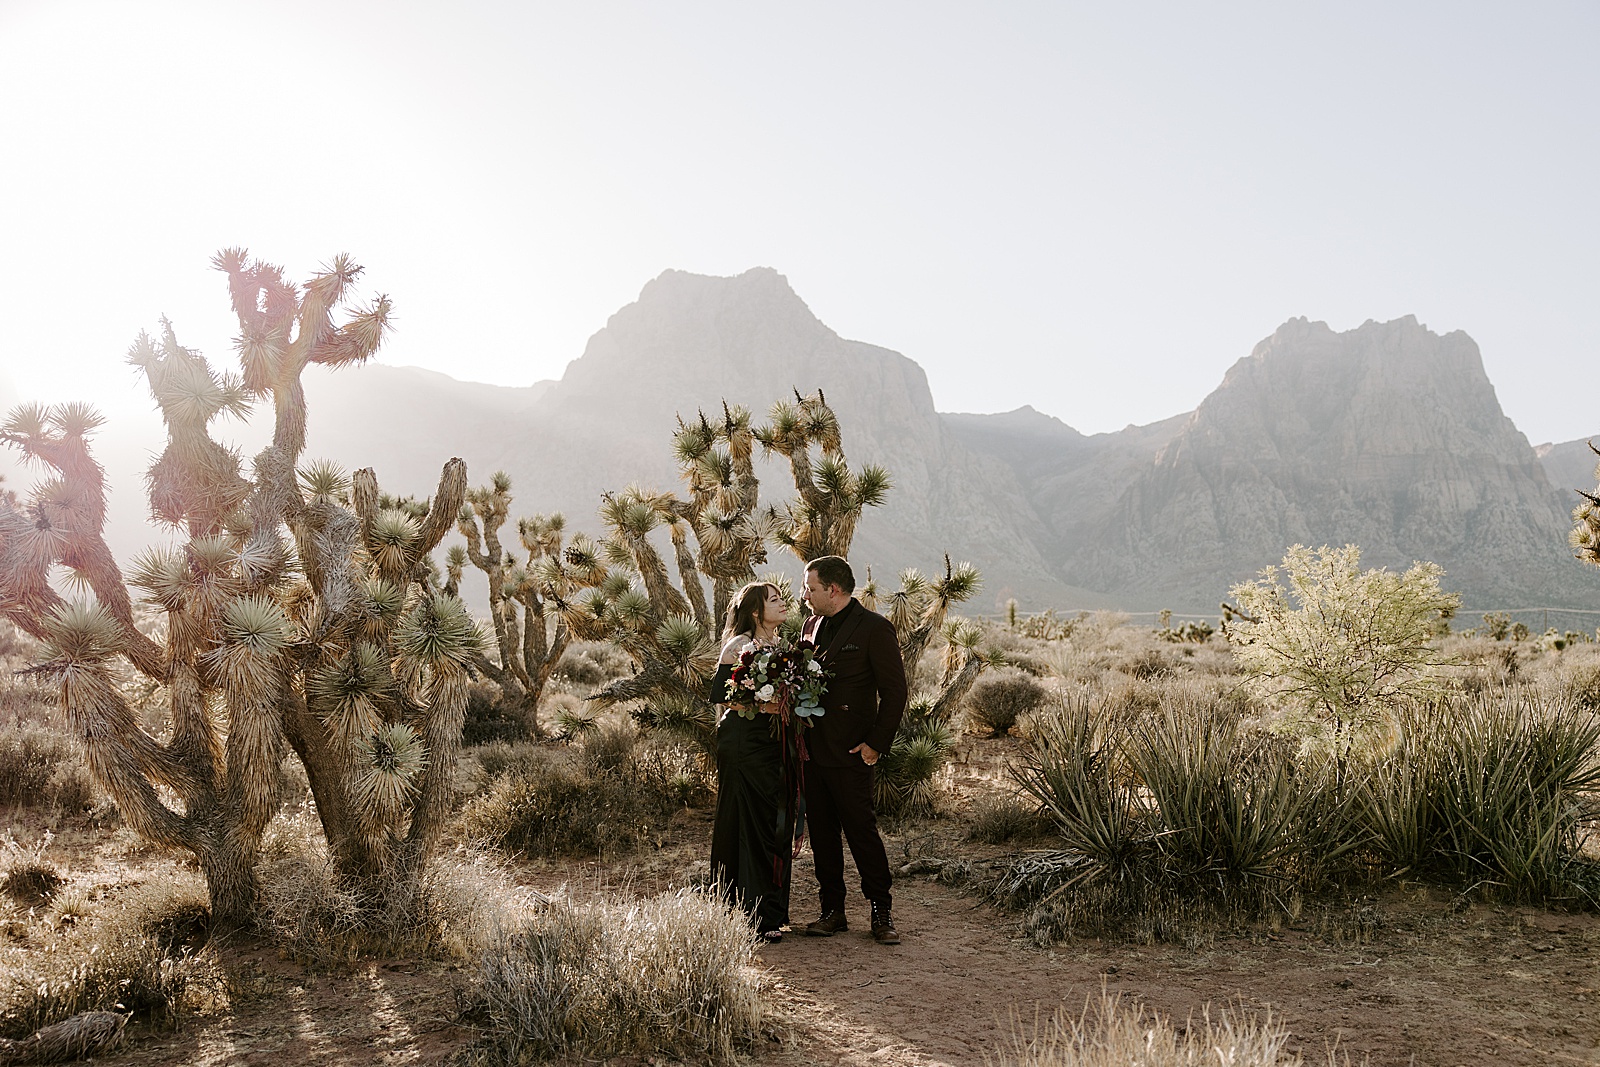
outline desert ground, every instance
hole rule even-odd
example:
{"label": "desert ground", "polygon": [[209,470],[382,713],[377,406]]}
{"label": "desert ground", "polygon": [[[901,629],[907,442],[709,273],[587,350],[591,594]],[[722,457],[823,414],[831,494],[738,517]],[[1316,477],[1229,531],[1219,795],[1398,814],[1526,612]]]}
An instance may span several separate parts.
{"label": "desert ground", "polygon": [[[1582,902],[1517,903],[1480,888],[1399,877],[1349,891],[1309,896],[1253,916],[1193,923],[1176,933],[1040,936],[1023,911],[998,906],[985,888],[1010,864],[1061,845],[1038,819],[995,844],[973,829],[988,805],[1017,795],[1014,773],[1027,752],[1026,724],[998,736],[962,729],[933,783],[931,811],[885,818],[885,837],[897,874],[895,911],[904,943],[880,947],[866,931],[866,903],[852,899],[850,932],[826,939],[798,935],[751,949],[750,971],[763,1003],[760,1039],[744,1043],[734,1058],[750,1065],[848,1064],[899,1067],[1021,1062],[1021,1045],[1061,1009],[1075,1016],[1108,999],[1166,1017],[1179,1033],[1229,1013],[1277,1023],[1305,1062],[1435,1065],[1600,1063],[1600,914]],[[202,917],[173,935],[169,946],[198,969],[165,1011],[133,1010],[122,1044],[96,1061],[115,1064],[461,1064],[485,1062],[485,1023],[469,1009],[477,941],[406,954],[356,944],[324,954],[270,931],[209,938]],[[205,890],[192,861],[141,843],[100,797],[73,811],[41,802],[12,804],[6,838],[10,868],[29,857],[56,872],[60,884],[38,900],[6,899],[0,951],[13,1015],[20,991],[64,974],[63,962],[97,951],[96,931],[156,899],[170,914],[196,914]],[[702,790],[623,846],[549,855],[494,853],[498,922],[548,901],[644,900],[706,881],[713,797]],[[1150,642],[1146,634],[1124,627],[1054,658],[1056,673],[1110,675],[1121,690],[1163,684],[1156,660],[1179,670],[1226,675],[1228,653],[1213,640],[1194,650]],[[459,774],[465,804],[517,750],[468,747]],[[1560,655],[1528,646],[1523,680],[1559,670],[1579,678],[1592,669],[1593,645]],[[702,1061],[647,1048],[607,1057],[574,1052],[554,1062],[648,1064]],[[795,864],[792,919],[802,925],[817,911],[809,852]],[[17,730],[54,721],[42,694],[10,695]],[[1500,669],[1506,657],[1492,648],[1476,659],[1479,671]],[[307,825],[304,798],[278,818]],[[459,835],[450,848],[477,856]]]}

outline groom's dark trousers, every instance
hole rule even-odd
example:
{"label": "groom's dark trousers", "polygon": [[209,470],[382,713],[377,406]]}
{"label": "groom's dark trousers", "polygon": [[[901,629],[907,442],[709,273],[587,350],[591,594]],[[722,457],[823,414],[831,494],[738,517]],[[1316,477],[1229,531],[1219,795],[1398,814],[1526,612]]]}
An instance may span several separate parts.
{"label": "groom's dark trousers", "polygon": [[907,687],[895,629],[888,620],[851,599],[844,609],[826,620],[815,617],[806,624],[805,636],[816,640],[819,658],[832,674],[821,701],[824,713],[806,738],[810,756],[804,767],[807,817],[823,912],[845,907],[843,844],[848,841],[867,899],[889,907],[891,875],[873,808],[873,769],[865,764],[860,753],[849,751],[864,742],[882,755],[890,750],[906,705]]}
{"label": "groom's dark trousers", "polygon": [[874,770],[857,761],[857,765],[836,767],[809,765],[806,769],[806,790],[807,814],[822,913],[844,909],[846,896],[843,843],[847,841],[858,870],[863,894],[868,900],[891,905],[891,875],[884,846],[878,831],[872,798]]}

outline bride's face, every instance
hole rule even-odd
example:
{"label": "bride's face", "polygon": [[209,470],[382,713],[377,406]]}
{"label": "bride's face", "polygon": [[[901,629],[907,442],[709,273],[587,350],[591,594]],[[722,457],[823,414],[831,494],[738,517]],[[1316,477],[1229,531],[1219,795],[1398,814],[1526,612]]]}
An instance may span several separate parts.
{"label": "bride's face", "polygon": [[776,588],[769,588],[767,596],[762,608],[762,621],[763,625],[775,628],[787,618],[788,610],[786,602]]}

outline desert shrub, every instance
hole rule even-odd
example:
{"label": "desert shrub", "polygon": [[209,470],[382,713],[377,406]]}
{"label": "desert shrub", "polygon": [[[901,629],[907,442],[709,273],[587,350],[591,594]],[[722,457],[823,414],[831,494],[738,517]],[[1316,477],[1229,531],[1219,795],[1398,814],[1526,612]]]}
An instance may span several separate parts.
{"label": "desert shrub", "polygon": [[1008,733],[1022,715],[1032,711],[1048,697],[1048,690],[1029,675],[1018,671],[1003,671],[984,675],[977,680],[967,698],[966,705],[969,723],[987,730],[989,737],[1001,737]]}
{"label": "desert shrub", "polygon": [[1153,838],[1120,752],[1126,723],[1103,713],[1090,690],[1080,688],[1065,694],[1060,704],[1039,713],[1021,765],[1014,772],[1021,789],[1038,801],[1069,850],[1088,859],[1102,876],[1121,883],[1136,877],[1136,868],[1144,864]]}
{"label": "desert shrub", "polygon": [[753,964],[754,937],[743,913],[707,895],[684,890],[642,901],[581,904],[559,899],[536,911],[523,927],[507,934],[484,954],[471,984],[461,995],[465,1018],[482,1026],[481,1060],[519,1064],[569,1054],[589,1058],[660,1053],[697,1061],[731,1062],[761,1038],[765,1016],[761,973]]}
{"label": "desert shrub", "polygon": [[0,666],[0,702],[0,721],[7,721],[19,724],[41,724],[49,722],[55,715],[56,702],[54,695],[41,686],[25,680],[6,677],[11,669]]}
{"label": "desert shrub", "polygon": [[77,747],[68,735],[43,725],[25,725],[0,733],[0,806],[41,805],[76,813],[93,802],[98,791]]}
{"label": "desert shrub", "polygon": [[1005,651],[1004,663],[1035,678],[1046,678],[1056,673],[1053,665],[1047,657],[1032,650]]}
{"label": "desert shrub", "polygon": [[966,839],[986,844],[997,845],[1019,840],[1029,840],[1045,836],[1051,832],[1053,825],[1037,803],[1011,795],[998,797],[983,796],[973,802]]}
{"label": "desert shrub", "polygon": [[491,847],[527,856],[610,855],[626,853],[656,838],[674,811],[708,800],[711,788],[698,761],[679,747],[654,741],[640,741],[629,726],[598,730],[577,747],[524,750],[484,792],[469,801],[460,815],[460,833]]}
{"label": "desert shrub", "polygon": [[538,742],[528,741],[510,742],[498,741],[478,747],[473,754],[478,762],[478,777],[480,786],[486,786],[493,780],[521,773],[526,768],[540,764],[552,758],[550,746]]}
{"label": "desert shrub", "polygon": [[1103,674],[1086,687],[1095,693],[1095,702],[1101,715],[1119,722],[1136,720],[1159,711],[1166,687],[1155,685],[1117,672]]}
{"label": "desert shrub", "polygon": [[1160,678],[1169,674],[1174,670],[1174,661],[1160,649],[1146,648],[1136,652],[1121,665],[1121,669],[1136,678],[1147,680]]}
{"label": "desert shrub", "polygon": [[609,642],[597,641],[593,642],[576,642],[570,645],[554,672],[554,677],[577,690],[591,690],[615,679],[632,674],[635,668],[631,660],[615,645]]}
{"label": "desert shrub", "polygon": [[1329,788],[1329,776],[1296,763],[1299,746],[1245,725],[1235,708],[1199,687],[1175,687],[1161,716],[1133,715],[1106,703],[1103,691],[1079,686],[1035,715],[1021,764],[1014,772],[1020,786],[1051,819],[1063,849],[1013,861],[992,888],[993,899],[1007,907],[1029,911],[1028,926],[1035,937],[1047,941],[1078,929],[1153,937],[1186,936],[1193,924],[1258,913],[1289,887],[1314,888],[1340,872],[1364,840],[1353,801]]}
{"label": "desert shrub", "polygon": [[44,856],[54,837],[48,831],[31,847],[24,846],[9,834],[0,853],[0,892],[24,907],[34,907],[49,901],[66,882],[56,865]]}
{"label": "desert shrub", "polygon": [[276,819],[265,838],[261,882],[262,928],[296,959],[318,962],[346,960],[364,952],[465,959],[484,948],[491,931],[506,921],[519,902],[514,885],[496,861],[478,849],[463,848],[430,856],[419,879],[396,881],[389,892],[375,901],[355,890],[341,877],[324,846],[313,814],[303,807]]}
{"label": "desert shrub", "polygon": [[1130,768],[1162,832],[1154,839],[1167,873],[1183,879],[1194,879],[1226,890],[1270,880],[1281,870],[1293,840],[1291,828],[1300,815],[1300,795],[1296,789],[1291,765],[1281,749],[1247,735],[1225,716],[1207,715],[1205,707],[1171,707],[1162,721],[1142,724],[1131,735],[1126,754]]}
{"label": "desert shrub", "polygon": [[954,749],[954,736],[948,726],[934,715],[935,701],[927,698],[916,698],[908,704],[890,751],[881,755],[874,776],[875,803],[879,813],[892,816],[933,814],[936,807],[938,775],[947,764]]}
{"label": "desert shrub", "polygon": [[1371,734],[1359,749],[1319,748],[1253,728],[1224,702],[1195,689],[1174,689],[1160,717],[1107,715],[1103,692],[1082,686],[1036,715],[1016,778],[1049,816],[1063,848],[1010,863],[991,891],[998,903],[1030,913],[1025,923],[1036,938],[1051,939],[1078,929],[1157,936],[1184,932],[1188,922],[1249,916],[1281,905],[1286,891],[1315,892],[1336,884],[1405,876],[1488,890],[1511,899],[1600,901],[1589,888],[1596,872],[1582,856],[1586,815],[1600,794],[1600,712],[1531,689],[1404,707],[1392,734]]}
{"label": "desert shrub", "polygon": [[[1297,1067],[1303,1062],[1289,1029],[1267,1012],[1263,1017],[1243,1009],[1223,1009],[1214,1020],[1207,1005],[1198,1021],[1190,1017],[1183,1026],[1141,1004],[1126,1005],[1119,996],[1102,992],[1098,1000],[1091,999],[1077,1015],[1062,1006],[1049,1018],[1027,1027],[1013,1014],[1012,1039],[990,1062],[999,1067],[1122,1067],[1133,1063],[1146,1067],[1198,1067],[1203,1064],[1225,1064],[1234,1067]],[[1330,1051],[1327,1062],[1332,1066],[1335,1056]]]}
{"label": "desert shrub", "polygon": [[1439,589],[1443,570],[1433,563],[1418,563],[1401,575],[1382,569],[1361,571],[1358,547],[1311,550],[1297,544],[1287,551],[1281,569],[1269,566],[1257,580],[1232,587],[1239,608],[1229,610],[1225,631],[1245,672],[1262,687],[1304,711],[1318,725],[1342,739],[1381,720],[1397,702],[1427,698],[1439,693],[1442,656],[1433,644],[1442,623],[1453,615],[1460,598]]}
{"label": "desert shrub", "polygon": [[499,742],[512,742],[524,736],[524,725],[504,703],[502,692],[498,687],[486,682],[474,682],[468,687],[462,732],[462,743],[468,746],[476,746]]}
{"label": "desert shrub", "polygon": [[221,984],[220,971],[204,951],[210,915],[203,888],[189,882],[168,882],[143,890],[118,911],[87,925],[79,940],[37,957],[37,967],[26,974],[8,974],[0,991],[0,1035],[18,1039],[83,1011],[120,1011],[157,1024],[173,1024]]}

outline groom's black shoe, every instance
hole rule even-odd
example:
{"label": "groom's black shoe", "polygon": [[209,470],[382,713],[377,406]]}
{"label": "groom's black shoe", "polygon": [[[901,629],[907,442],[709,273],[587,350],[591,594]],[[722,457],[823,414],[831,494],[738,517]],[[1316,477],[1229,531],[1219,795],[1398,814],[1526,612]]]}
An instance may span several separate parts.
{"label": "groom's black shoe", "polygon": [[808,936],[830,936],[835,933],[848,931],[848,924],[843,909],[832,909],[824,912],[819,919],[809,924],[803,929]]}
{"label": "groom's black shoe", "polygon": [[889,905],[874,902],[872,906],[871,933],[875,941],[881,944],[894,945],[900,944],[900,937],[894,926]]}

